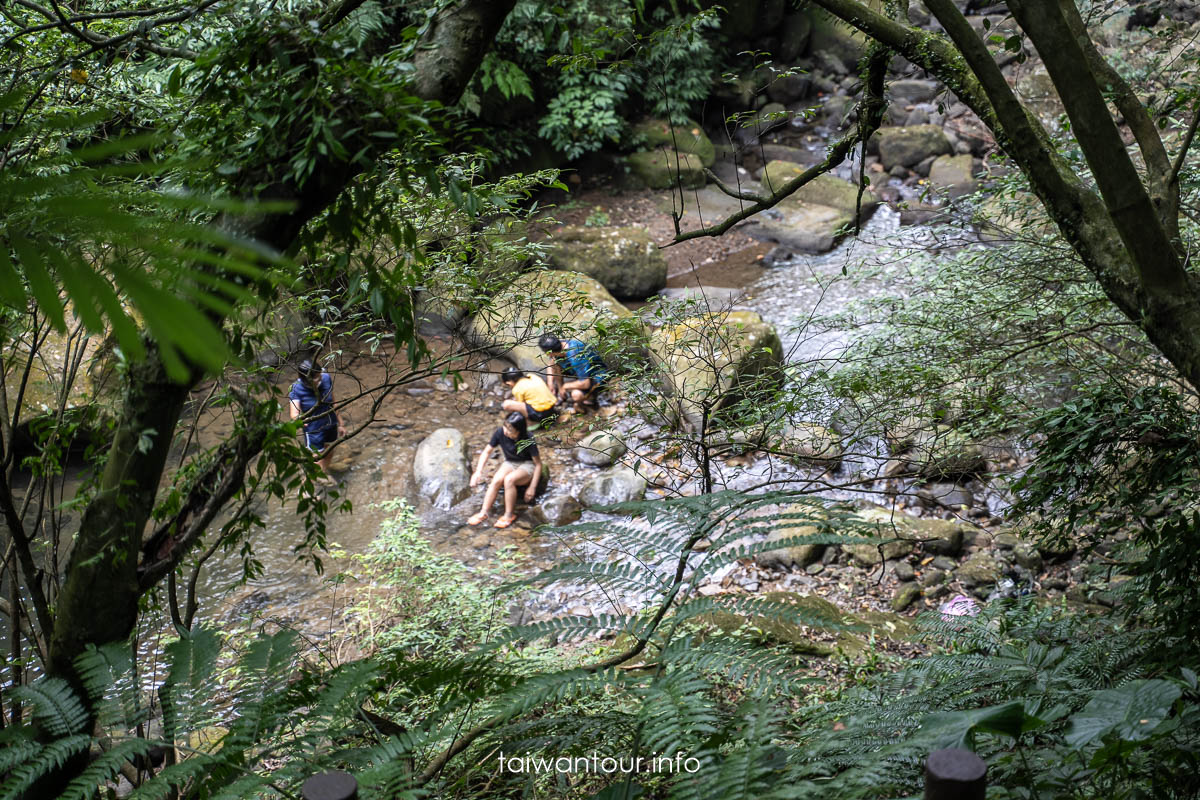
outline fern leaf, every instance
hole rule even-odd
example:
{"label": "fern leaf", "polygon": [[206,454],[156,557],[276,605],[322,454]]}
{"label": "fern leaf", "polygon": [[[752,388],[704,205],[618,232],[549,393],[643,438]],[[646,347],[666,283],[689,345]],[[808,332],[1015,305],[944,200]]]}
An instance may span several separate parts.
{"label": "fern leaf", "polygon": [[87,711],[80,699],[62,678],[42,678],[31,685],[18,687],[12,690],[13,696],[22,701],[30,703],[33,708],[33,719],[40,728],[51,736],[57,738],[69,736],[83,731],[86,727],[89,719]]}

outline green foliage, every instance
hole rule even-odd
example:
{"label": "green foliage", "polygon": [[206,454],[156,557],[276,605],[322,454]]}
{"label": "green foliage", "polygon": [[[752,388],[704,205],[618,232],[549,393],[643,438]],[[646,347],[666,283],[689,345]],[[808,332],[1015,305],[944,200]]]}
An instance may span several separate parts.
{"label": "green foliage", "polygon": [[1159,633],[1147,630],[1125,630],[1109,621],[1071,615],[1028,602],[1017,606],[997,604],[976,618],[926,619],[927,631],[943,652],[918,659],[894,674],[880,676],[838,702],[808,711],[799,722],[807,736],[797,796],[873,797],[882,791],[896,796],[919,788],[921,758],[932,749],[961,745],[976,750],[989,764],[989,798],[1180,798],[1193,796],[1196,771],[1196,746],[1200,739],[1200,699],[1194,673],[1186,669],[1144,679],[1144,671],[1154,662]]}
{"label": "green foliage", "polygon": [[[445,660],[483,643],[498,629],[497,608],[504,608],[506,597],[497,597],[494,587],[503,567],[513,565],[505,560],[481,573],[473,573],[455,557],[436,552],[418,528],[417,515],[407,503],[399,499],[383,506],[395,515],[385,520],[365,553],[350,555],[350,572],[360,584],[361,600],[347,611],[355,623],[351,635],[365,652],[381,652],[389,659]],[[488,592],[487,583],[493,583],[493,590]]]}
{"label": "green foliage", "polygon": [[1127,388],[1111,384],[1084,390],[1066,402],[1035,417],[1031,435],[1038,441],[1037,457],[1017,484],[1021,510],[1033,531],[1056,540],[1082,540],[1088,550],[1119,536],[1131,540],[1116,552],[1121,570],[1138,578],[1124,595],[1131,610],[1162,621],[1193,643],[1200,628],[1197,618],[1200,576],[1191,559],[1200,543],[1200,457],[1195,444],[1200,432],[1200,420],[1190,399],[1169,386]]}
{"label": "green foliage", "polygon": [[[83,135],[97,119],[93,116],[55,118],[12,128],[0,135],[0,146],[34,146],[34,155],[11,162],[0,174],[0,303],[20,312],[32,303],[59,333],[67,330],[68,314],[77,317],[92,334],[112,332],[126,358],[139,359],[146,353],[141,327],[125,305],[126,300],[157,345],[173,378],[188,375],[187,360],[216,372],[232,355],[216,320],[229,313],[235,304],[253,300],[268,274],[264,268],[277,260],[257,246],[204,224],[208,217],[220,211],[249,212],[250,206],[204,199],[193,194],[152,188],[147,181],[168,176],[175,164],[155,164],[139,157],[154,137],[130,138],[48,152],[37,152],[35,143],[44,136],[71,138]],[[11,112],[23,96],[0,97],[0,114]]]}
{"label": "green foliage", "polygon": [[538,133],[569,161],[609,144],[618,142],[625,128],[625,122],[618,116],[617,108],[625,100],[628,82],[626,77],[617,73],[595,71],[586,73],[574,73],[563,76],[561,92],[548,103],[547,113],[539,122]]}

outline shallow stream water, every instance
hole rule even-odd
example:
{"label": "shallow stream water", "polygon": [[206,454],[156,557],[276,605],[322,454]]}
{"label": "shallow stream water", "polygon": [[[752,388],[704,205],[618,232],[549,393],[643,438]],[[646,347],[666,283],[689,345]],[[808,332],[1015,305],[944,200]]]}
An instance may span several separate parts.
{"label": "shallow stream water", "polygon": [[[709,292],[715,305],[732,302],[734,308],[752,310],[777,327],[789,362],[808,368],[837,361],[858,332],[826,329],[814,320],[841,310],[849,302],[896,290],[918,252],[968,245],[964,238],[947,239],[948,231],[900,225],[899,214],[883,205],[856,237],[849,237],[831,252],[817,256],[799,256],[767,269],[740,257],[671,276],[671,288],[702,285],[737,290],[732,292]],[[412,458],[419,441],[438,427],[452,427],[464,431],[473,460],[498,422],[499,390],[465,386],[458,391],[444,381],[400,394],[384,411],[383,420],[351,443],[348,469],[339,476],[355,512],[329,517],[329,541],[351,554],[365,551],[387,513],[376,504],[408,495]],[[337,591],[308,564],[297,561],[291,550],[303,537],[302,521],[291,506],[265,508],[266,529],[257,538],[256,556],[264,563],[264,575],[231,590],[242,570],[236,554],[220,555],[205,573],[201,616],[228,622],[261,616],[289,620],[302,627],[321,628],[336,617]],[[524,555],[531,570],[550,567],[562,559],[580,555],[611,557],[610,542],[581,542],[531,534],[525,525],[506,530],[463,528],[463,522],[478,506],[481,489],[449,511],[422,510],[420,528],[436,548],[472,565],[492,560],[499,548],[512,547]],[[799,469],[770,456],[718,464],[717,483],[732,488],[750,487],[767,479],[790,479],[793,487],[817,488],[821,472]],[[555,613],[608,613],[610,603],[586,587],[557,584],[530,599],[530,613],[539,617]],[[568,448],[542,439],[542,451],[552,470],[551,492],[573,492],[598,469],[575,463]],[[886,456],[880,441],[868,439],[844,466],[840,477],[877,474]],[[853,496],[851,492],[828,487],[819,494],[840,500]],[[584,520],[604,519],[587,511]],[[624,598],[636,608],[638,598]]]}

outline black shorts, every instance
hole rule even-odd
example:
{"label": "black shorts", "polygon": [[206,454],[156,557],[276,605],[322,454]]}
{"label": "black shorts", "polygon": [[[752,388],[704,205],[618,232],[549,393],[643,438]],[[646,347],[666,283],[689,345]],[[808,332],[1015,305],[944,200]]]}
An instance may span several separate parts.
{"label": "black shorts", "polygon": [[536,411],[530,404],[526,403],[526,415],[529,421],[534,422],[541,422],[556,415],[556,406],[552,406],[548,409],[544,411]]}

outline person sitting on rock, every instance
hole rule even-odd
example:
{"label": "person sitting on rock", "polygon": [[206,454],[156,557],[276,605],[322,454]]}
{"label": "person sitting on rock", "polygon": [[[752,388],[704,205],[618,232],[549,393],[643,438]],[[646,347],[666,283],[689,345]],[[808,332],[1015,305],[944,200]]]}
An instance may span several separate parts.
{"label": "person sitting on rock", "polygon": [[330,450],[334,442],[345,434],[345,429],[334,405],[332,377],[306,358],[298,367],[299,377],[292,385],[289,394],[289,411],[291,420],[303,418],[303,429],[306,445],[313,453],[324,473],[321,483],[332,484],[333,480],[329,477],[330,465]]}
{"label": "person sitting on rock", "polygon": [[571,400],[576,411],[580,411],[585,403],[595,405],[595,394],[610,376],[599,354],[594,347],[577,339],[562,340],[557,336],[548,333],[541,336],[538,343],[541,350],[551,356],[552,362],[548,368],[549,387],[562,401]]}
{"label": "person sitting on rock", "polygon": [[504,460],[489,484],[484,497],[482,508],[479,512],[468,519],[468,525],[475,526],[482,524],[489,516],[491,508],[502,485],[505,490],[505,514],[494,524],[495,528],[508,528],[516,519],[515,509],[519,487],[525,486],[524,498],[528,504],[535,499],[542,470],[542,464],[538,448],[528,431],[526,419],[521,413],[512,412],[507,415],[502,426],[494,432],[488,444],[481,453],[475,470],[470,480],[470,486],[475,487],[482,483],[485,465],[496,447],[504,454]]}
{"label": "person sitting on rock", "polygon": [[510,388],[513,399],[505,400],[502,405],[505,411],[521,413],[528,422],[540,423],[553,417],[558,399],[540,376],[526,373],[515,367],[509,367],[503,371],[501,378],[503,383]]}

